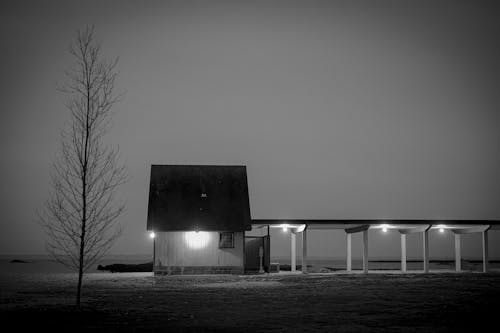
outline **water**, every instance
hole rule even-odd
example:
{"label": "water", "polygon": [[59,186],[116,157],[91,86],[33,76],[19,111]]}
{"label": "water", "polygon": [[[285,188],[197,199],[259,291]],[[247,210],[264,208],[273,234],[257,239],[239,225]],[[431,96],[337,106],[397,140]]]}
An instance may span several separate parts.
{"label": "water", "polygon": [[[73,271],[45,255],[22,255],[12,256],[0,255],[0,274],[4,275],[29,274],[43,274],[66,273],[72,273]],[[96,269],[98,265],[123,264],[137,264],[151,262],[152,260],[151,255],[147,254],[143,255],[110,255],[97,262],[87,273],[100,272]],[[319,271],[324,270],[332,271],[341,270],[345,270],[346,266],[345,259],[333,258],[309,258],[307,263]],[[374,260],[369,262],[369,269],[374,270],[397,270],[401,269],[399,260]],[[454,260],[431,261],[430,264],[430,270],[454,270]],[[472,261],[462,260],[462,269],[466,271],[482,271],[482,262],[477,260]],[[423,270],[423,265],[422,261],[415,261],[409,260],[407,263],[407,270]],[[273,257],[270,262],[279,263],[282,267],[285,265],[290,265],[290,258],[285,258]],[[353,270],[362,269],[362,260],[353,258],[352,265]],[[495,269],[500,269],[500,263],[496,260],[490,263],[490,268]],[[10,263],[12,259],[17,259],[26,261],[29,263]],[[300,258],[297,258],[297,265],[301,264]]]}
{"label": "water", "polygon": [[[74,272],[72,269],[68,268],[46,255],[16,255],[14,256],[0,255],[0,274],[30,274],[34,273],[39,274],[68,273]],[[100,260],[89,269],[87,273],[94,273],[99,272],[96,267],[99,265],[107,265],[119,263],[122,264],[137,264],[151,262],[153,257],[150,255],[109,255]],[[14,259],[26,261],[28,263],[10,263]]]}
{"label": "water", "polygon": [[[337,258],[308,258],[307,264],[316,269],[312,271],[331,271],[346,270],[346,260]],[[376,260],[370,260],[368,266],[370,270],[401,270],[401,264],[399,260],[391,259],[386,260],[382,259],[378,259]],[[455,270],[455,264],[454,260],[431,260],[429,264],[429,270]],[[483,268],[481,260],[462,260],[462,271],[482,271]],[[423,260],[408,259],[407,262],[407,271],[419,270],[423,270]],[[290,259],[281,257],[279,258],[271,258],[271,263],[279,263],[281,267],[290,265]],[[362,270],[362,259],[352,259],[352,270]],[[493,269],[500,269],[500,262],[496,260],[490,262],[489,268]],[[301,264],[300,258],[297,258],[297,265]]]}

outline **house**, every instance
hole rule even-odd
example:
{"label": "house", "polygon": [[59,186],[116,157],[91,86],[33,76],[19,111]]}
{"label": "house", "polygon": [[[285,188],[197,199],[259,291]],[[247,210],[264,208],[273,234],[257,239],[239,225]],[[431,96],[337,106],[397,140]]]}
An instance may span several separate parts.
{"label": "house", "polygon": [[[251,219],[246,166],[182,165],[151,165],[151,171],[147,224],[147,228],[154,237],[153,253],[155,274],[196,274],[261,272],[270,270],[270,228],[281,228],[285,232],[290,234],[291,271],[296,271],[296,236],[300,235],[302,239],[301,270],[307,273],[307,231],[312,230],[325,230],[340,229],[346,233],[346,271],[352,271],[352,234],[362,233],[362,247],[363,271],[367,274],[369,261],[368,246],[368,230],[399,232],[401,238],[401,271],[406,272],[406,246],[408,234],[420,233],[423,237],[422,245],[423,272],[429,272],[429,232],[453,232],[455,237],[455,269],[461,272],[461,234],[482,233],[483,272],[488,270],[488,230],[500,230],[500,220],[415,220],[393,219],[347,220],[331,219],[327,220],[267,219]],[[264,231],[261,236],[249,236],[244,233],[253,229]]]}
{"label": "house", "polygon": [[151,165],[151,171],[147,229],[155,232],[154,257],[154,272],[160,274],[184,274],[229,273],[242,274],[245,270],[244,256],[245,250],[245,231],[252,230],[251,221],[246,166],[169,165]]}

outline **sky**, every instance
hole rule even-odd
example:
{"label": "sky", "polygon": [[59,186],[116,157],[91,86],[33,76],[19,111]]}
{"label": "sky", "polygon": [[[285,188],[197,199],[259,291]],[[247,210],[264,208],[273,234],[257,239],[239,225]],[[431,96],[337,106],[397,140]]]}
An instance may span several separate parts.
{"label": "sky", "polygon": [[[493,1],[84,1],[2,1],[0,5],[0,155],[0,254],[45,254],[45,237],[35,217],[48,195],[50,164],[60,149],[59,134],[71,119],[64,105],[64,96],[57,88],[65,83],[64,72],[74,65],[67,49],[77,30],[93,23],[105,57],[119,57],[117,91],[125,96],[115,107],[116,116],[106,142],[120,146],[122,160],[126,165],[131,180],[119,190],[128,207],[121,220],[126,231],[110,251],[115,254],[151,253],[153,247],[145,232],[150,164],[226,164],[247,166],[252,219],[294,219],[500,219],[500,98],[500,10]],[[345,256],[345,235],[338,231],[321,232],[309,232],[310,256]],[[370,231],[370,257],[399,257],[399,235]],[[431,235],[431,257],[453,256],[452,235]],[[466,235],[463,244],[463,256],[480,257],[481,251],[480,235]],[[272,241],[272,255],[283,256],[289,254],[288,236],[275,231]],[[500,258],[500,231],[492,231],[490,245],[491,256]],[[420,256],[422,239],[409,240],[409,256]],[[355,255],[361,256],[359,240],[354,239]]]}

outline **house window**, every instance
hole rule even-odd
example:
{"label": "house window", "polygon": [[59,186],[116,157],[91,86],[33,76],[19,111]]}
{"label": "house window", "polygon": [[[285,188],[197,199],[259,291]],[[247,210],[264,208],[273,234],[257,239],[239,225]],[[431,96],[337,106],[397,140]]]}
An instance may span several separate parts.
{"label": "house window", "polygon": [[219,248],[234,248],[234,232],[221,232],[220,235],[219,244]]}

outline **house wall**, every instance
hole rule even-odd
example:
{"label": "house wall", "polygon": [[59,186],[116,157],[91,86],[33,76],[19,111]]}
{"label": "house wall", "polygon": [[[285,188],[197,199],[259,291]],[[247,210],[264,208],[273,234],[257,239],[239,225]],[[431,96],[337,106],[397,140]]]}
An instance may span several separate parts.
{"label": "house wall", "polygon": [[192,231],[190,232],[157,232],[157,236],[155,242],[155,274],[198,274],[229,273],[242,274],[244,271],[244,232],[234,232],[234,248],[219,248],[219,232],[201,232],[196,233]]}

